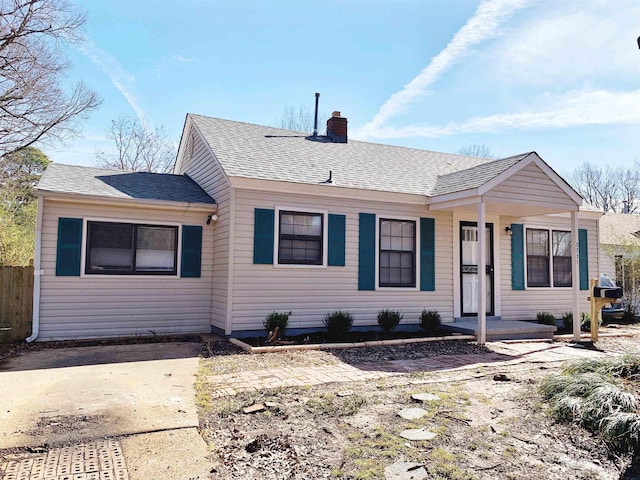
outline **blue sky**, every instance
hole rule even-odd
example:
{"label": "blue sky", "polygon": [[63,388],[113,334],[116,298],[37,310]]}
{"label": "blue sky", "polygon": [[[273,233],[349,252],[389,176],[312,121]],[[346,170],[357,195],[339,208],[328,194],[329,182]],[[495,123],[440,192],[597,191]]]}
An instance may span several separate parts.
{"label": "blue sky", "polygon": [[393,0],[256,1],[156,0],[77,1],[87,11],[86,42],[70,50],[69,84],[81,79],[102,96],[104,105],[84,123],[83,136],[58,147],[42,147],[56,163],[95,165],[95,150],[111,148],[105,134],[110,121],[122,113],[138,116],[152,127],[165,126],[177,144],[187,112],[275,126],[285,105],[313,107],[314,92],[321,92],[320,112],[341,111],[349,120],[350,138],[456,153],[462,145],[482,144],[501,157],[535,149],[557,172],[566,173],[584,161],[629,166],[640,153],[640,53],[635,40],[640,34],[640,3],[636,0]]}

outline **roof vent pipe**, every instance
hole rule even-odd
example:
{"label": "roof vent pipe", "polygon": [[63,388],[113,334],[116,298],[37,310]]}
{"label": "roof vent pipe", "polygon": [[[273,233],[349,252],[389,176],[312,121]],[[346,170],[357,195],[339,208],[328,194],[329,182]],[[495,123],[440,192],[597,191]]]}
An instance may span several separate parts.
{"label": "roof vent pipe", "polygon": [[318,111],[319,99],[320,93],[315,92],[315,105],[314,124],[313,137],[317,137],[318,133]]}

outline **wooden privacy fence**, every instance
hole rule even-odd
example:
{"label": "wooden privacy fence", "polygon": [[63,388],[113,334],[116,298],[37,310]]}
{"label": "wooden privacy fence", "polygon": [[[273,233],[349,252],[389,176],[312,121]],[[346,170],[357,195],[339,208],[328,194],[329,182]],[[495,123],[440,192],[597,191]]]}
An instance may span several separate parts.
{"label": "wooden privacy fence", "polygon": [[34,267],[0,267],[0,343],[4,343],[19,340],[23,340],[31,334],[33,303],[33,279]]}

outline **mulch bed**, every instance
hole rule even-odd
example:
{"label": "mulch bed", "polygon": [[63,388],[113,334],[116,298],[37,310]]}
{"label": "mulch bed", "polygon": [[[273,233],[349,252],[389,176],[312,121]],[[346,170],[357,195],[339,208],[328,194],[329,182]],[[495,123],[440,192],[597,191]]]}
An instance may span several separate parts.
{"label": "mulch bed", "polygon": [[287,335],[272,343],[267,343],[267,336],[259,337],[246,337],[240,338],[241,341],[253,347],[259,347],[285,344],[290,345],[318,344],[335,343],[355,343],[385,340],[406,339],[438,337],[453,336],[452,332],[443,330],[438,330],[435,334],[429,335],[422,331],[393,331],[388,334],[378,330],[368,330],[364,331],[350,331],[345,335],[338,338],[329,336],[327,331],[322,331],[297,335]]}

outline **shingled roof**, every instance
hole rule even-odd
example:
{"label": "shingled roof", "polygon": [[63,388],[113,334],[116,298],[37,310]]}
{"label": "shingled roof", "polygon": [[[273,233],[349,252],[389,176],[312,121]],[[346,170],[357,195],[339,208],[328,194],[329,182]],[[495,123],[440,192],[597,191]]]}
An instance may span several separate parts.
{"label": "shingled roof", "polygon": [[36,188],[37,191],[67,194],[95,196],[126,200],[148,200],[190,203],[215,204],[214,200],[196,183],[186,175],[180,175],[139,172],[128,172],[109,170],[80,166],[75,166],[51,163],[43,174]]}
{"label": "shingled roof", "polygon": [[315,139],[306,133],[192,114],[187,115],[211,148],[227,176],[311,184],[322,184],[328,179],[330,170],[335,186],[431,196],[474,188],[490,180],[529,155],[528,153],[500,160],[482,158],[410,148],[350,140],[346,143],[333,143],[323,135]]}

